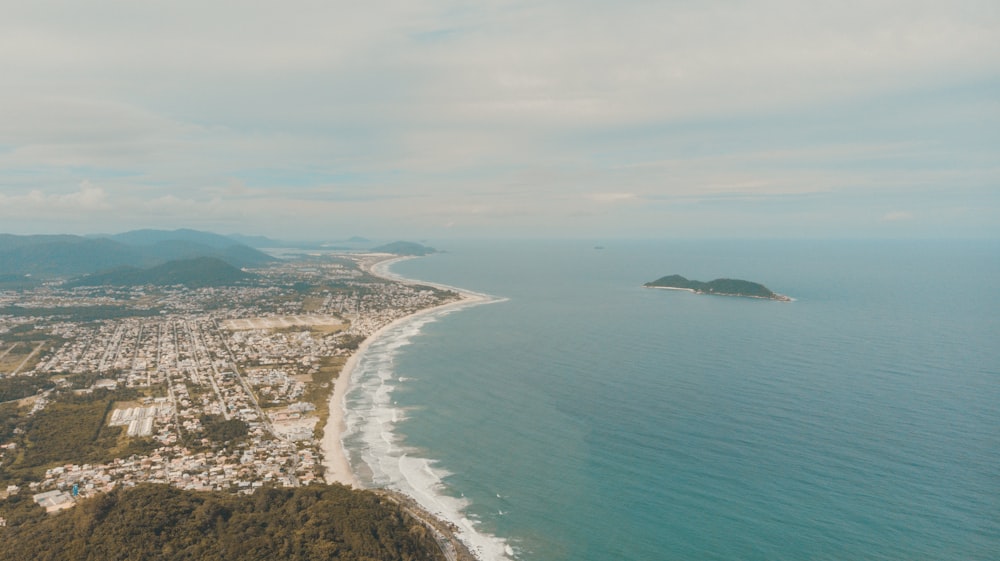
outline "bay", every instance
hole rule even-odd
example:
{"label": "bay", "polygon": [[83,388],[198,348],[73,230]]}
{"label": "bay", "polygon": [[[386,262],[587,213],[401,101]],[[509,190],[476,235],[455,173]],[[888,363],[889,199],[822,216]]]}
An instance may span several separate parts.
{"label": "bay", "polygon": [[[471,532],[484,557],[532,560],[677,559],[990,559],[1000,548],[1000,413],[1000,327],[997,323],[1000,245],[987,241],[622,241],[594,243],[562,241],[440,243],[447,252],[395,264],[395,274],[494,295],[496,302],[427,317],[393,332],[368,351],[349,399],[347,446],[356,470],[373,485],[402,488]],[[790,303],[644,289],[642,283],[673,272],[699,281],[730,276],[759,282],[796,300]]]}

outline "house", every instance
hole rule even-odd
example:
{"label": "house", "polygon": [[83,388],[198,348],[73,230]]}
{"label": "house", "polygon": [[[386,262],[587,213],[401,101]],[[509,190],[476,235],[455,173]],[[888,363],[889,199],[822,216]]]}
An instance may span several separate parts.
{"label": "house", "polygon": [[60,490],[55,490],[33,495],[33,500],[40,506],[44,508],[50,513],[69,508],[75,505],[75,503],[70,495]]}

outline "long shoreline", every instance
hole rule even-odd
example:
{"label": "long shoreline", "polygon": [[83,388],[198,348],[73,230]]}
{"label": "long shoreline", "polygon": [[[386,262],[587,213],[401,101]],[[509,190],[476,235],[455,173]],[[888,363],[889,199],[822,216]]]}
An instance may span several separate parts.
{"label": "long shoreline", "polygon": [[[456,292],[459,296],[458,300],[423,309],[397,319],[382,327],[364,340],[344,365],[335,382],[329,403],[329,414],[321,445],[323,455],[325,479],[327,483],[338,483],[357,489],[366,488],[351,468],[343,442],[346,399],[355,370],[371,345],[386,333],[398,326],[419,317],[451,308],[458,308],[497,300],[485,295],[450,286],[407,279],[391,273],[387,269],[393,264],[411,257],[396,257],[379,261],[364,270],[370,274],[396,282],[429,286]],[[458,527],[428,511],[414,498],[402,492],[383,489],[373,489],[394,502],[434,533],[443,553],[448,561],[480,561],[469,545],[462,539]]]}
{"label": "long shoreline", "polygon": [[351,467],[342,440],[345,429],[344,417],[346,404],[345,399],[349,390],[354,371],[369,347],[387,332],[400,325],[416,318],[450,308],[462,307],[488,302],[490,297],[453,287],[403,278],[388,272],[388,266],[412,257],[395,257],[379,261],[366,270],[370,274],[396,282],[425,285],[450,290],[459,294],[459,300],[449,302],[423,309],[397,319],[379,329],[364,340],[344,365],[334,383],[334,387],[329,400],[329,414],[321,445],[324,461],[324,476],[327,483],[339,483],[356,488],[364,488]]}

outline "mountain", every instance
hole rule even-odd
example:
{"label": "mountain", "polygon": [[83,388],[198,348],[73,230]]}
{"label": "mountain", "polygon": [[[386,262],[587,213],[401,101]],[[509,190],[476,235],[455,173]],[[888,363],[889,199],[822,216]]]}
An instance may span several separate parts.
{"label": "mountain", "polygon": [[228,235],[228,238],[238,243],[254,248],[272,248],[287,247],[287,243],[280,240],[277,240],[263,236],[246,235],[235,233]]}
{"label": "mountain", "polygon": [[109,239],[133,246],[151,246],[163,242],[169,241],[173,242],[178,241],[189,242],[218,249],[222,249],[239,243],[229,237],[217,234],[189,229],[165,230],[141,229],[108,236]]}
{"label": "mountain", "polygon": [[172,261],[146,269],[140,269],[132,267],[125,267],[101,273],[93,274],[67,282],[64,286],[70,288],[81,286],[137,286],[148,285],[163,286],[182,285],[192,288],[227,286],[244,284],[256,277],[236,268],[220,259],[212,257],[197,257],[197,258]]}
{"label": "mountain", "polygon": [[790,298],[775,293],[759,283],[737,279],[720,278],[707,282],[690,280],[680,275],[669,275],[643,285],[652,288],[666,288],[687,290],[701,294],[707,294],[748,297],[786,301],[790,301]]}
{"label": "mountain", "polygon": [[376,247],[369,250],[375,253],[386,253],[398,255],[413,256],[421,256],[436,253],[435,249],[418,243],[401,241],[397,241]]}
{"label": "mountain", "polygon": [[88,237],[68,235],[46,235],[18,236],[0,233],[0,273],[7,275],[33,275],[41,277],[69,277],[123,267],[145,268],[169,261],[207,256],[220,259],[237,268],[258,266],[277,260],[267,254],[220,235],[190,230],[163,231],[159,230],[139,230],[110,236]]}
{"label": "mountain", "polygon": [[330,250],[357,250],[373,242],[357,235],[345,240],[331,241],[299,241],[281,240],[260,236],[243,235],[238,233],[227,236],[232,240],[254,248],[284,248]]}
{"label": "mountain", "polygon": [[128,245],[141,248],[144,253],[158,262],[180,259],[186,259],[202,256],[210,256],[219,258],[236,267],[251,267],[275,261],[271,256],[223,235],[188,229],[180,229],[171,231],[146,229],[131,231],[111,236],[108,238]]}
{"label": "mountain", "polygon": [[153,258],[158,262],[207,256],[220,259],[236,267],[252,267],[275,261],[276,259],[256,249],[240,244],[231,244],[227,247],[217,248],[196,242],[183,240],[165,240],[140,248],[147,255]]}
{"label": "mountain", "polygon": [[68,276],[141,263],[143,259],[142,253],[133,248],[108,239],[93,239],[76,236],[22,236],[0,235],[0,270],[5,274],[29,274],[39,276]]}
{"label": "mountain", "polygon": [[15,249],[28,246],[43,244],[47,244],[65,242],[73,242],[81,240],[80,236],[66,235],[26,235],[0,234],[0,251],[7,249]]}

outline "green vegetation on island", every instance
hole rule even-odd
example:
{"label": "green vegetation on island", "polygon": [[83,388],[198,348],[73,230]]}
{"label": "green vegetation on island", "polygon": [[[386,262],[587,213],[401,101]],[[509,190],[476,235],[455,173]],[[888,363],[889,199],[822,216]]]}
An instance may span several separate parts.
{"label": "green vegetation on island", "polygon": [[784,301],[791,301],[789,297],[775,293],[759,283],[744,280],[723,278],[705,282],[688,279],[680,275],[670,275],[644,284],[645,287],[654,288],[682,289],[701,294],[708,294],[746,297]]}
{"label": "green vegetation on island", "polygon": [[445,559],[432,531],[408,514],[393,500],[370,491],[355,491],[341,485],[313,485],[291,489],[265,487],[250,496],[211,492],[187,491],[159,484],[141,484],[83,500],[73,509],[49,516],[33,504],[25,491],[0,505],[0,515],[7,519],[7,527],[0,527],[3,559],[11,561],[75,559],[80,561],[133,560],[185,560],[280,559],[284,561],[328,560],[350,561],[363,560],[437,561]]}

